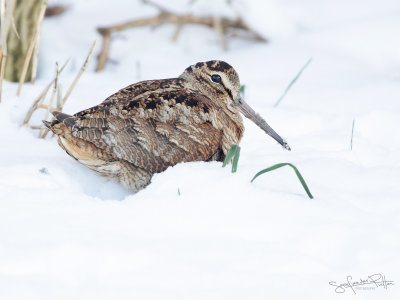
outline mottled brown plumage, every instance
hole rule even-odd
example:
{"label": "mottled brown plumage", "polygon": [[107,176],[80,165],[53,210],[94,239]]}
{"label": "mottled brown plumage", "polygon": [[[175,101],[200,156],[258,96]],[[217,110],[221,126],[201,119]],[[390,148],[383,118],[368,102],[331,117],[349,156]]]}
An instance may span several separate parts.
{"label": "mottled brown plumage", "polygon": [[290,149],[286,143],[246,104],[240,96],[240,84],[238,75],[230,65],[222,61],[210,61],[190,66],[177,78],[145,81],[134,84],[120,90],[106,99],[101,104],[77,113],[72,116],[59,112],[53,112],[55,120],[51,122],[44,121],[45,125],[57,135],[59,144],[66,152],[83,164],[105,176],[116,178],[126,187],[135,192],[145,187],[150,181],[153,174],[158,173],[180,162],[217,160],[222,161],[232,144],[240,144],[244,129],[240,112],[251,119],[286,148]]}

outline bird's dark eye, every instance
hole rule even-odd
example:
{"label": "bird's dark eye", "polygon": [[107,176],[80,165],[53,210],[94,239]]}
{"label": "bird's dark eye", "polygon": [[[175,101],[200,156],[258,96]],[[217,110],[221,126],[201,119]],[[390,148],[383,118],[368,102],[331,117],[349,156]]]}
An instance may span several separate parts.
{"label": "bird's dark eye", "polygon": [[213,74],[211,77],[211,79],[212,81],[217,83],[221,83],[221,79],[220,75],[216,74]]}

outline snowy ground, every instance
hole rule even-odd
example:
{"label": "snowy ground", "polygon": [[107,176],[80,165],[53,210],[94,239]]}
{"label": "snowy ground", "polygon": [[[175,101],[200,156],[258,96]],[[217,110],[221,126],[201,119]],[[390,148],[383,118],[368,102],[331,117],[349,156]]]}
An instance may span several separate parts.
{"label": "snowy ground", "polygon": [[[111,56],[117,63],[107,65],[105,72],[95,73],[93,61],[69,99],[64,111],[73,113],[98,103],[115,91],[135,81],[178,76],[190,64],[211,59],[223,59],[235,67],[246,87],[246,100],[291,144],[292,152],[285,151],[251,122],[245,121],[246,129],[237,173],[233,174],[219,163],[190,163],[177,165],[154,177],[151,185],[137,195],[130,195],[116,183],[106,181],[73,160],[58,147],[55,139],[39,140],[36,132],[19,126],[33,100],[53,76],[55,60],[61,63],[71,56],[71,62],[61,77],[64,90],[69,86],[96,36],[95,27],[154,14],[155,10],[136,1],[70,1],[70,10],[63,16],[45,20],[42,37],[39,80],[34,86],[24,85],[21,97],[15,97],[16,85],[6,82],[0,112],[0,299],[399,299],[400,269],[400,133],[400,5],[398,0],[365,1],[293,0],[243,1],[237,4],[256,28],[271,39],[269,44],[260,44],[237,40],[229,42],[230,51],[222,52],[213,31],[197,27],[185,28],[177,44],[169,42],[174,30],[173,26],[164,26],[152,31],[148,27],[119,33],[113,42]],[[356,290],[357,296],[347,287],[345,294],[337,294],[329,282],[345,283],[348,274],[356,281],[380,272],[396,285],[368,290]],[[308,199],[291,169],[282,169],[265,175],[250,183],[251,178],[257,171],[279,162],[291,162],[300,169],[316,199]],[[311,56],[313,61],[277,108],[272,106],[295,74]],[[168,1],[176,9],[186,11],[186,1]],[[349,147],[353,119],[355,123],[352,152]],[[204,8],[206,1],[199,1],[192,10]],[[38,112],[32,120],[38,124],[42,116]]]}

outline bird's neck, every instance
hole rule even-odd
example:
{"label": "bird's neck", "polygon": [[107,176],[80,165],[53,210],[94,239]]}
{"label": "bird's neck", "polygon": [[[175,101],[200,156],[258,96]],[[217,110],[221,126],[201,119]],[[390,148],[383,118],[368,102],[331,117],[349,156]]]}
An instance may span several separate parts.
{"label": "bird's neck", "polygon": [[228,106],[228,102],[223,99],[216,99],[216,97],[223,95],[215,95],[215,90],[211,91],[206,88],[206,85],[202,84],[201,81],[195,80],[184,72],[178,79],[180,84],[184,87],[198,92],[208,97],[214,104],[217,109],[213,115],[210,120],[214,127],[223,132],[222,140],[222,144],[221,146],[225,156],[233,144],[239,144],[244,132],[243,119],[239,112],[234,108]]}
{"label": "bird's neck", "polygon": [[223,108],[223,113],[219,113],[225,117],[219,117],[221,129],[223,133],[222,139],[222,143],[221,147],[225,155],[227,154],[233,144],[238,145],[243,137],[244,129],[243,121],[242,117],[239,112],[233,112],[226,107]]}

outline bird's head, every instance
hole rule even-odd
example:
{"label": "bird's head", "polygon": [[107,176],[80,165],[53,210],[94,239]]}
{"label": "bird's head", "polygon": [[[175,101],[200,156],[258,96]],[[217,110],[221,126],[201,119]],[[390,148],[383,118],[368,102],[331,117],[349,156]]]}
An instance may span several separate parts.
{"label": "bird's head", "polygon": [[260,115],[259,115],[242,99],[240,92],[240,82],[238,74],[231,65],[223,61],[217,60],[205,62],[200,62],[187,68],[180,77],[186,81],[190,87],[190,88],[198,91],[209,98],[213,101],[217,101],[219,106],[224,106],[230,111],[235,114],[241,112],[243,115],[251,120],[286,149],[290,151],[290,148],[286,141],[275,132]]}

